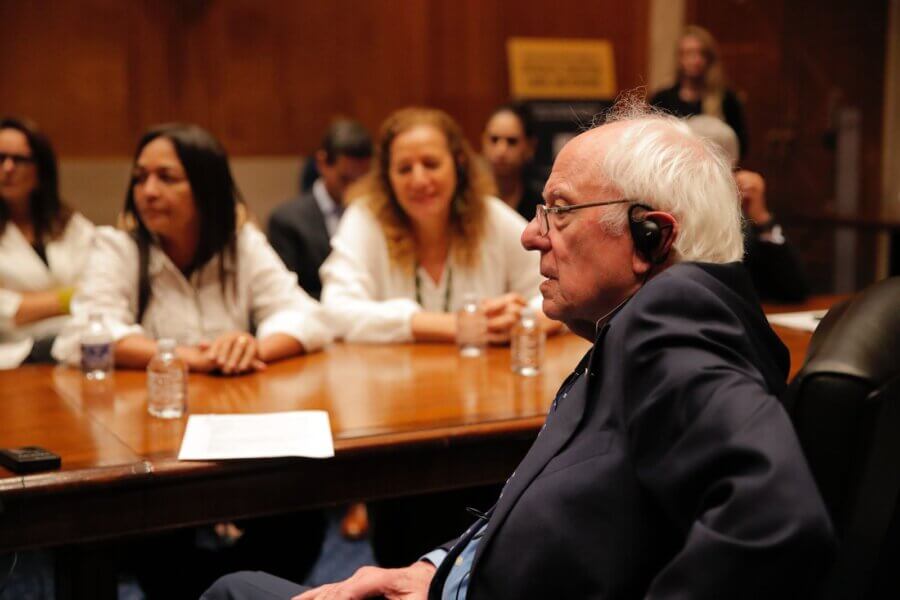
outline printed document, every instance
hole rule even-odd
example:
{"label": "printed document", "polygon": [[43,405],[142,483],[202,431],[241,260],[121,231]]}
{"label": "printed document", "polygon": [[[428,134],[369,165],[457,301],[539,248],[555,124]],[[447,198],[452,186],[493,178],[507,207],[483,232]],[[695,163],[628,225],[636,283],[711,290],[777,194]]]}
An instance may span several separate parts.
{"label": "printed document", "polygon": [[327,412],[314,410],[255,414],[210,414],[190,415],[185,431],[178,460],[212,460],[281,457],[294,456],[298,457],[325,458],[334,456],[333,441]]}

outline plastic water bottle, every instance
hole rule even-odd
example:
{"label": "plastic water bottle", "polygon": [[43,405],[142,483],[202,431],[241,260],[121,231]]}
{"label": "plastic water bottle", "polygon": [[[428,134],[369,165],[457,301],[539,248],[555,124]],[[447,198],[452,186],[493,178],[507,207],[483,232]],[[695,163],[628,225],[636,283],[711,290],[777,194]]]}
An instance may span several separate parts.
{"label": "plastic water bottle", "polygon": [[523,376],[534,376],[539,374],[543,360],[545,341],[545,334],[538,320],[534,309],[527,307],[522,310],[518,323],[514,326],[511,338],[511,363],[512,371]]}
{"label": "plastic water bottle", "polygon": [[468,292],[463,299],[463,305],[457,314],[457,342],[461,356],[474,357],[481,356],[485,351],[487,336],[487,318],[479,303],[477,295]]}
{"label": "plastic water bottle", "polygon": [[187,364],[175,354],[176,342],[169,338],[159,339],[157,352],[147,366],[148,405],[148,412],[153,416],[165,419],[179,418],[184,414],[186,407],[188,373]]}
{"label": "plastic water bottle", "polygon": [[84,375],[90,380],[106,380],[112,375],[114,367],[114,346],[111,334],[104,324],[101,313],[90,313],[87,328],[81,338],[81,364]]}

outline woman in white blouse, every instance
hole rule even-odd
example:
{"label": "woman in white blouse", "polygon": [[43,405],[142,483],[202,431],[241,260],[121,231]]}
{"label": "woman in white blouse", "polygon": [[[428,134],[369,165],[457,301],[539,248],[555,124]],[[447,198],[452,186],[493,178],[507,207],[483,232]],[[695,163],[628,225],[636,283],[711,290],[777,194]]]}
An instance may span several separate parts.
{"label": "woman in white blouse", "polygon": [[62,202],[59,196],[56,157],[48,138],[32,123],[24,119],[4,118],[0,120],[0,368],[14,368],[25,362],[49,362],[52,341],[68,319],[69,301],[91,242],[93,225]]}
{"label": "woman in white blouse", "polygon": [[115,358],[117,366],[143,369],[155,353],[158,338],[175,338],[178,352],[192,371],[238,374],[263,368],[269,362],[320,348],[332,338],[320,314],[320,306],[298,287],[295,275],[287,271],[256,226],[242,222],[240,201],[223,148],[211,134],[195,125],[169,124],[149,130],[139,141],[124,209],[125,231],[105,227],[99,228],[80,290],[72,302],[73,322],[57,340],[52,352],[59,359],[75,363],[79,358],[79,337],[91,313],[101,313],[115,341]]}
{"label": "woman in white blouse", "polygon": [[[518,242],[527,222],[493,195],[493,183],[466,142],[458,125],[443,111],[423,108],[406,108],[391,115],[382,126],[372,171],[349,195],[354,202],[345,213],[332,243],[332,252],[320,271],[323,282],[322,302],[338,335],[347,340],[367,342],[454,341],[456,333],[456,314],[466,294],[474,293],[481,299],[488,318],[488,336],[491,343],[506,343],[525,303],[539,298],[539,256],[525,251]],[[547,320],[549,329],[557,328]]]}
{"label": "woman in white blouse", "polygon": [[[494,195],[493,181],[464,138],[459,126],[445,112],[424,108],[408,108],[395,112],[382,125],[371,172],[348,194],[351,201],[331,242],[333,250],[320,270],[323,286],[322,301],[336,333],[351,342],[454,342],[456,335],[456,315],[467,293],[479,296],[488,318],[488,340],[495,344],[507,343],[524,304],[533,302],[540,315],[540,286],[539,256],[525,251],[519,241],[527,222]],[[382,566],[401,566],[415,559],[423,549],[439,543],[467,525],[465,506],[489,506],[496,498],[497,490],[491,487],[371,503],[373,551]],[[431,519],[434,514],[458,514],[460,521]],[[554,331],[560,326],[545,318],[545,328]]]}

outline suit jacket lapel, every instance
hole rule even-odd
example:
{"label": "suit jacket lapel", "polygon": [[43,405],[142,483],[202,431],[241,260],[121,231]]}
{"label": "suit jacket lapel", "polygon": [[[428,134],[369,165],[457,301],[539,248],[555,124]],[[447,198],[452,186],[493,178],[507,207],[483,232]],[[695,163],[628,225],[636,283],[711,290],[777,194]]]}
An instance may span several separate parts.
{"label": "suit jacket lapel", "polygon": [[[476,552],[473,562],[473,573],[485,550],[490,544],[494,533],[498,530],[522,493],[547,464],[565,445],[576,431],[584,415],[585,410],[588,384],[590,379],[585,373],[592,361],[593,347],[581,361],[576,369],[577,380],[565,391],[567,381],[560,389],[554,401],[555,409],[551,409],[546,421],[534,444],[506,483],[489,521],[488,526]],[[605,334],[605,329],[597,339],[594,348],[599,346]]]}
{"label": "suit jacket lapel", "polygon": [[299,225],[306,233],[307,238],[318,254],[316,258],[318,262],[324,261],[330,251],[330,239],[327,228],[325,218],[314,196],[310,193],[306,204],[306,208],[300,216]]}
{"label": "suit jacket lapel", "polygon": [[[564,416],[559,408],[551,410],[540,433],[526,456],[506,483],[496,504],[487,512],[488,524],[484,535],[479,543],[472,565],[473,572],[492,535],[497,529],[515,502],[530,482],[573,434],[583,413],[585,393],[584,386],[588,378],[580,376],[591,355],[590,351],[582,360],[576,369],[561,386],[554,403],[568,403]],[[428,595],[429,600],[440,600],[445,582],[456,558],[483,525],[480,518],[458,538],[445,557],[433,576]],[[575,383],[568,386],[572,379],[576,379]],[[562,392],[566,387],[570,389],[566,392]],[[567,397],[559,398],[564,393]]]}

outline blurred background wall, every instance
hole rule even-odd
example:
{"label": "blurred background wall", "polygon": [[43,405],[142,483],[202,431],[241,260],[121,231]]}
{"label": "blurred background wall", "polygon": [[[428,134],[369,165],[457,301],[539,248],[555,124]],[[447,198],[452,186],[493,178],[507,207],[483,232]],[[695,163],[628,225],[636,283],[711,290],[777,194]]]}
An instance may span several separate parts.
{"label": "blurred background wall", "polygon": [[[839,127],[854,122],[859,148],[848,176],[857,187],[856,210],[863,214],[900,213],[896,154],[898,150],[898,0],[554,0],[327,0],[130,0],[84,0],[69,2],[0,0],[0,79],[0,113],[30,116],[50,135],[61,158],[64,195],[95,220],[111,223],[122,202],[133,146],[140,132],[151,124],[172,120],[195,121],[219,136],[232,156],[238,182],[256,216],[264,222],[271,207],[295,193],[302,158],[314,151],[328,120],[341,115],[357,118],[374,130],[393,109],[412,104],[436,105],[454,115],[476,148],[481,128],[492,107],[508,99],[506,40],[512,36],[610,39],[614,48],[618,89],[666,86],[673,78],[675,42],[684,23],[698,23],[717,37],[729,81],[745,103],[751,143],[744,165],[767,176],[771,206],[800,244],[817,288],[827,290],[834,280],[835,228],[812,225],[809,217],[835,210],[840,164]],[[881,257],[878,232],[861,232],[853,241],[859,281],[875,277]]]}

